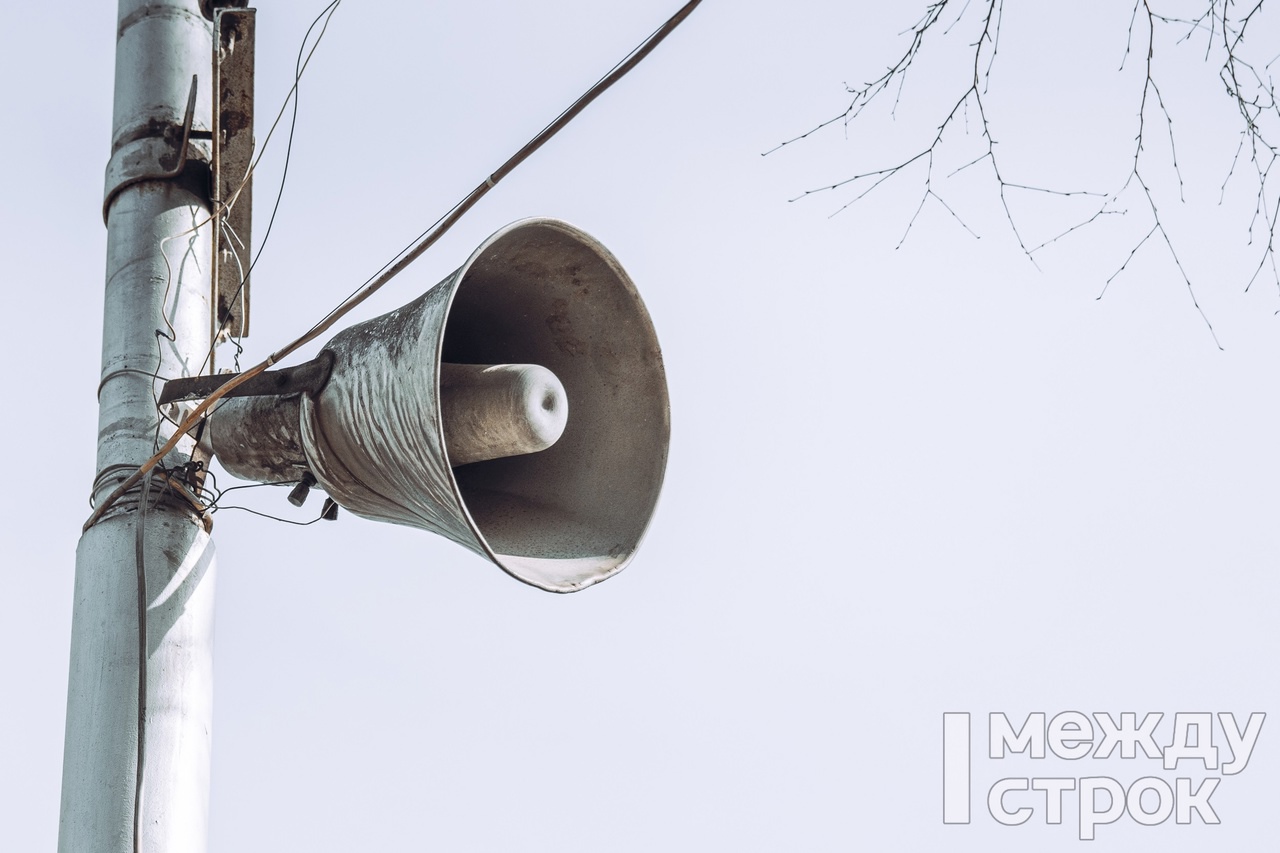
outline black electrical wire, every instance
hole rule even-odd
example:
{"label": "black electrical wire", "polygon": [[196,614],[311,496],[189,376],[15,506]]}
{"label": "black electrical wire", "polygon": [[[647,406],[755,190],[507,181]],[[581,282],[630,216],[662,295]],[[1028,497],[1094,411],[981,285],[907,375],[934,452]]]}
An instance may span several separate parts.
{"label": "black electrical wire", "polygon": [[[247,270],[242,271],[239,283],[229,302],[235,305],[262,255],[272,230],[281,203],[290,165],[298,115],[299,89],[301,79],[306,66],[327,31],[327,27],[341,0],[334,0],[312,20],[303,38],[295,63],[295,79],[285,103],[292,101],[291,117],[280,182],[269,219],[256,253],[252,256]],[[218,338],[225,330],[232,317],[230,313],[221,322],[211,341],[210,350],[202,364],[201,370],[208,364],[218,344]],[[306,49],[308,41],[313,31],[323,18],[323,24],[309,53]],[[264,150],[281,118],[279,113],[263,143]],[[242,185],[248,182],[261,156],[260,151]],[[236,340],[237,351],[236,362],[243,349]],[[219,222],[219,227],[227,227],[225,223]]]}
{"label": "black electrical wire", "polygon": [[251,514],[279,522],[299,526],[308,526],[324,519],[323,515],[317,517],[309,521],[302,522],[281,518],[262,512],[245,507],[236,505],[218,507],[217,510],[237,510],[247,512]]}
{"label": "black electrical wire", "polygon": [[289,486],[298,484],[299,480],[285,481],[274,483],[254,483],[243,485],[229,487],[225,489],[216,489],[216,477],[215,480],[215,487],[216,497],[209,503],[208,510],[215,511],[220,508],[232,508],[230,507],[221,507],[220,502],[225,495],[233,491],[248,489],[266,488],[276,486]]}
{"label": "black electrical wire", "polygon": [[458,220],[503,179],[554,136],[596,99],[637,65],[689,16],[702,0],[690,0],[667,21],[647,37],[584,93],[465,197],[458,202],[335,308],[326,315],[301,337],[270,356],[262,369],[283,359],[328,329],[339,319],[367,299],[438,241]]}

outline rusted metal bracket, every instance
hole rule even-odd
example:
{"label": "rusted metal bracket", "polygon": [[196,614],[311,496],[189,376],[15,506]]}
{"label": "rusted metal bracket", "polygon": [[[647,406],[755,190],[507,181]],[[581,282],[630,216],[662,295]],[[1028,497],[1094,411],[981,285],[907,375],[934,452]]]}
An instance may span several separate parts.
{"label": "rusted metal bracket", "polygon": [[249,171],[254,152],[254,87],[256,10],[249,8],[219,8],[214,11],[212,202],[217,213],[213,262],[213,294],[212,337],[215,341],[224,334],[239,338],[249,335],[249,270],[252,258],[252,179]]}
{"label": "rusted metal bracket", "polygon": [[103,208],[103,219],[105,224],[113,200],[122,190],[136,183],[151,180],[167,180],[179,177],[186,168],[190,152],[190,141],[200,133],[192,133],[197,92],[197,77],[193,75],[180,138],[176,144],[169,133],[136,139],[115,151],[106,167]]}
{"label": "rusted metal bracket", "polygon": [[[241,384],[227,393],[225,397],[270,396],[281,396],[298,393],[319,393],[327,383],[334,364],[334,354],[324,351],[316,358],[303,364],[274,371],[267,371]],[[159,405],[205,398],[240,374],[227,373],[216,375],[180,378],[166,381],[158,401]]]}

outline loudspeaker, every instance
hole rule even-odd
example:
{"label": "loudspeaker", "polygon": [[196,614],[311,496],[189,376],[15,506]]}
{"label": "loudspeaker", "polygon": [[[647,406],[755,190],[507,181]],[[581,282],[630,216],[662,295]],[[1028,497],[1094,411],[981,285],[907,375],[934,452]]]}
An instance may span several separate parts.
{"label": "loudspeaker", "polygon": [[656,334],[635,287],[616,259],[596,240],[565,222],[535,218],[511,224],[486,240],[456,272],[421,297],[397,310],[339,332],[321,351],[333,366],[324,388],[287,397],[230,400],[210,419],[210,442],[225,468],[233,474],[263,481],[299,480],[306,471],[339,505],[357,515],[437,532],[488,558],[519,580],[554,593],[576,591],[617,573],[632,559],[655,508],[665,470],[670,426],[665,372]]}

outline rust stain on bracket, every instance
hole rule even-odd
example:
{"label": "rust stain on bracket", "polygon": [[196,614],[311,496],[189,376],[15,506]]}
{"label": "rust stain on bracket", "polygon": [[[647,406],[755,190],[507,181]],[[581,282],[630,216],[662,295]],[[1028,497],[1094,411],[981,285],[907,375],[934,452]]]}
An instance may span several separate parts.
{"label": "rust stain on bracket", "polygon": [[252,257],[252,181],[249,170],[254,152],[253,124],[254,116],[254,57],[256,9],[222,8],[214,12],[213,173],[212,201],[217,214],[213,266],[213,297],[212,336],[215,341],[221,333],[239,338],[249,335],[249,307],[250,285],[248,273]]}

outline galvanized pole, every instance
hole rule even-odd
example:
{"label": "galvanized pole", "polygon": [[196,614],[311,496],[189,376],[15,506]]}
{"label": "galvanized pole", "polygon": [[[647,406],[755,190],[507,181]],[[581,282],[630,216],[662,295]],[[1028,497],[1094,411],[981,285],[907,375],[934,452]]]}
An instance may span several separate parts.
{"label": "galvanized pole", "polygon": [[[214,551],[205,520],[178,487],[186,474],[177,472],[196,450],[186,438],[145,485],[126,495],[82,535],[77,551],[59,842],[62,853],[126,853],[134,848],[135,805],[142,850],[171,853],[206,849],[211,726]],[[119,0],[112,151],[108,166],[104,209],[108,230],[97,469],[92,492],[99,501],[150,457],[172,425],[160,419],[154,396],[160,380],[199,373],[210,346],[210,246],[207,117],[210,113],[211,27],[195,0]],[[146,570],[145,670],[139,668],[139,565]],[[194,76],[200,78],[194,112],[188,107]],[[139,742],[145,757],[140,786],[136,772]],[[145,671],[146,695],[140,709],[139,671]]]}

